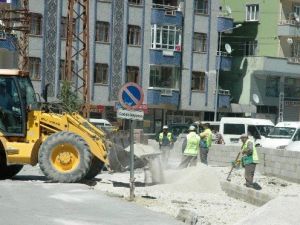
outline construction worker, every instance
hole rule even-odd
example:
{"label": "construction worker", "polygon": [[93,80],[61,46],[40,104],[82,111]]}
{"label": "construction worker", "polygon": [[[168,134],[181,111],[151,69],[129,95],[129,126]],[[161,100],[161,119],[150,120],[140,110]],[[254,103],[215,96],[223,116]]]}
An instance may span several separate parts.
{"label": "construction worker", "polygon": [[200,134],[200,139],[201,137],[200,144],[200,155],[201,163],[203,163],[207,165],[207,159],[209,148],[210,146],[211,148],[212,140],[212,131],[211,131],[209,123],[206,123],[202,126],[204,127],[204,131],[201,133]]}
{"label": "construction worker", "polygon": [[242,159],[242,164],[245,168],[245,171],[246,187],[249,187],[254,188],[253,181],[256,165],[258,162],[258,156],[254,143],[250,140],[249,139],[247,134],[242,134],[240,138],[242,142],[242,146],[241,148],[243,156]]}
{"label": "construction worker", "polygon": [[170,152],[171,148],[172,149],[174,141],[173,135],[172,133],[168,131],[168,126],[166,125],[163,126],[163,130],[159,135],[159,143],[160,149],[162,153],[162,159],[166,164],[167,165],[168,160]]}
{"label": "construction worker", "polygon": [[182,160],[179,166],[179,168],[185,168],[189,166],[196,166],[197,164],[197,157],[199,153],[199,148],[200,138],[198,134],[196,134],[196,129],[194,126],[190,126],[189,129],[189,133],[185,139],[183,143],[182,148],[184,149],[183,156]]}

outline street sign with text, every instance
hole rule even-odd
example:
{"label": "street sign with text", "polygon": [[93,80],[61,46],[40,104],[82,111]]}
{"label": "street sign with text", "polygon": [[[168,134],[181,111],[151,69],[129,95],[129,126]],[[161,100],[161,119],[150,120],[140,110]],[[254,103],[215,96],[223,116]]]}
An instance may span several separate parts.
{"label": "street sign with text", "polygon": [[144,112],[142,111],[127,110],[123,109],[118,109],[117,112],[117,118],[124,119],[134,120],[138,120],[143,121],[144,117]]}

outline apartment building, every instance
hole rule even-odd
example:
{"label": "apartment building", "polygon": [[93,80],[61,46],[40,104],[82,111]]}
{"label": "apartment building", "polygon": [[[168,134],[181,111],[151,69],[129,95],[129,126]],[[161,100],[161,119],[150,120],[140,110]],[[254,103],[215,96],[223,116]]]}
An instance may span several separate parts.
{"label": "apartment building", "polygon": [[230,44],[231,48],[235,50],[231,52],[232,64],[232,68],[228,71],[221,71],[220,76],[220,86],[231,91],[232,102],[236,103],[236,112],[245,115],[256,117],[269,118],[276,122],[279,120],[299,120],[300,104],[300,85],[299,30],[299,24],[300,1],[296,0],[264,1],[243,0],[239,1],[230,0],[221,2],[223,9],[230,8],[231,15],[234,20],[235,25],[239,24],[243,25],[238,29],[234,30],[232,34],[224,34],[222,40],[222,50],[226,51],[224,47],[226,43]]}
{"label": "apartment building", "polygon": [[[207,0],[184,1],[177,0],[91,0],[89,21],[90,33],[90,70],[91,100],[95,110],[91,113],[91,117],[104,117],[116,122],[116,113],[115,106],[118,99],[118,91],[125,82],[136,82],[142,86],[145,96],[144,102],[148,107],[144,122],[139,124],[147,132],[156,132],[166,123],[186,123],[201,119],[209,120],[213,118],[215,95],[216,75],[217,28],[219,12],[219,2]],[[50,91],[55,99],[59,94],[60,81],[64,76],[64,65],[66,38],[67,1],[59,0],[30,0],[29,5],[31,16],[29,55],[29,71],[37,92],[41,92],[46,83],[50,83]],[[75,67],[77,62],[73,62]]]}

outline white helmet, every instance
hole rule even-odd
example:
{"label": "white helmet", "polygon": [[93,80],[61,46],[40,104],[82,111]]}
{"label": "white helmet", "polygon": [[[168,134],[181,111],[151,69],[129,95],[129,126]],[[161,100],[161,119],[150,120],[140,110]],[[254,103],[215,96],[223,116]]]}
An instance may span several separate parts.
{"label": "white helmet", "polygon": [[165,125],[164,124],[163,129],[168,129],[168,127],[169,126]]}
{"label": "white helmet", "polygon": [[195,131],[197,129],[195,127],[191,125],[189,128],[189,131]]}

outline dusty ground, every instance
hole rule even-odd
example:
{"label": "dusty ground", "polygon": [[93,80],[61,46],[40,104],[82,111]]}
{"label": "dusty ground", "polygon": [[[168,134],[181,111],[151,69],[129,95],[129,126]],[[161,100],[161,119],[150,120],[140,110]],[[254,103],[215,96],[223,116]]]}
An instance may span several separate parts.
{"label": "dusty ground", "polygon": [[[176,217],[181,209],[186,209],[195,213],[198,217],[198,224],[210,225],[216,225],[233,224],[254,211],[258,207],[229,197],[221,190],[220,181],[225,181],[230,168],[224,167],[217,167],[201,165],[180,170],[176,169],[180,161],[181,154],[178,148],[170,157],[167,169],[164,172],[166,180],[164,184],[144,187],[139,186],[135,188],[135,202],[144,206],[152,210],[166,213]],[[103,173],[96,177],[101,179],[94,188],[104,191],[109,195],[116,196],[123,198],[128,198],[129,194],[129,188],[123,186],[129,183],[129,173],[115,173],[113,174]],[[274,177],[266,177],[256,173],[255,180],[264,188],[260,191],[275,195],[283,195],[300,194],[300,185],[282,180]],[[244,185],[243,169],[239,169],[234,171],[232,175],[232,183]],[[144,182],[144,170],[135,170],[135,177],[138,184]]]}

